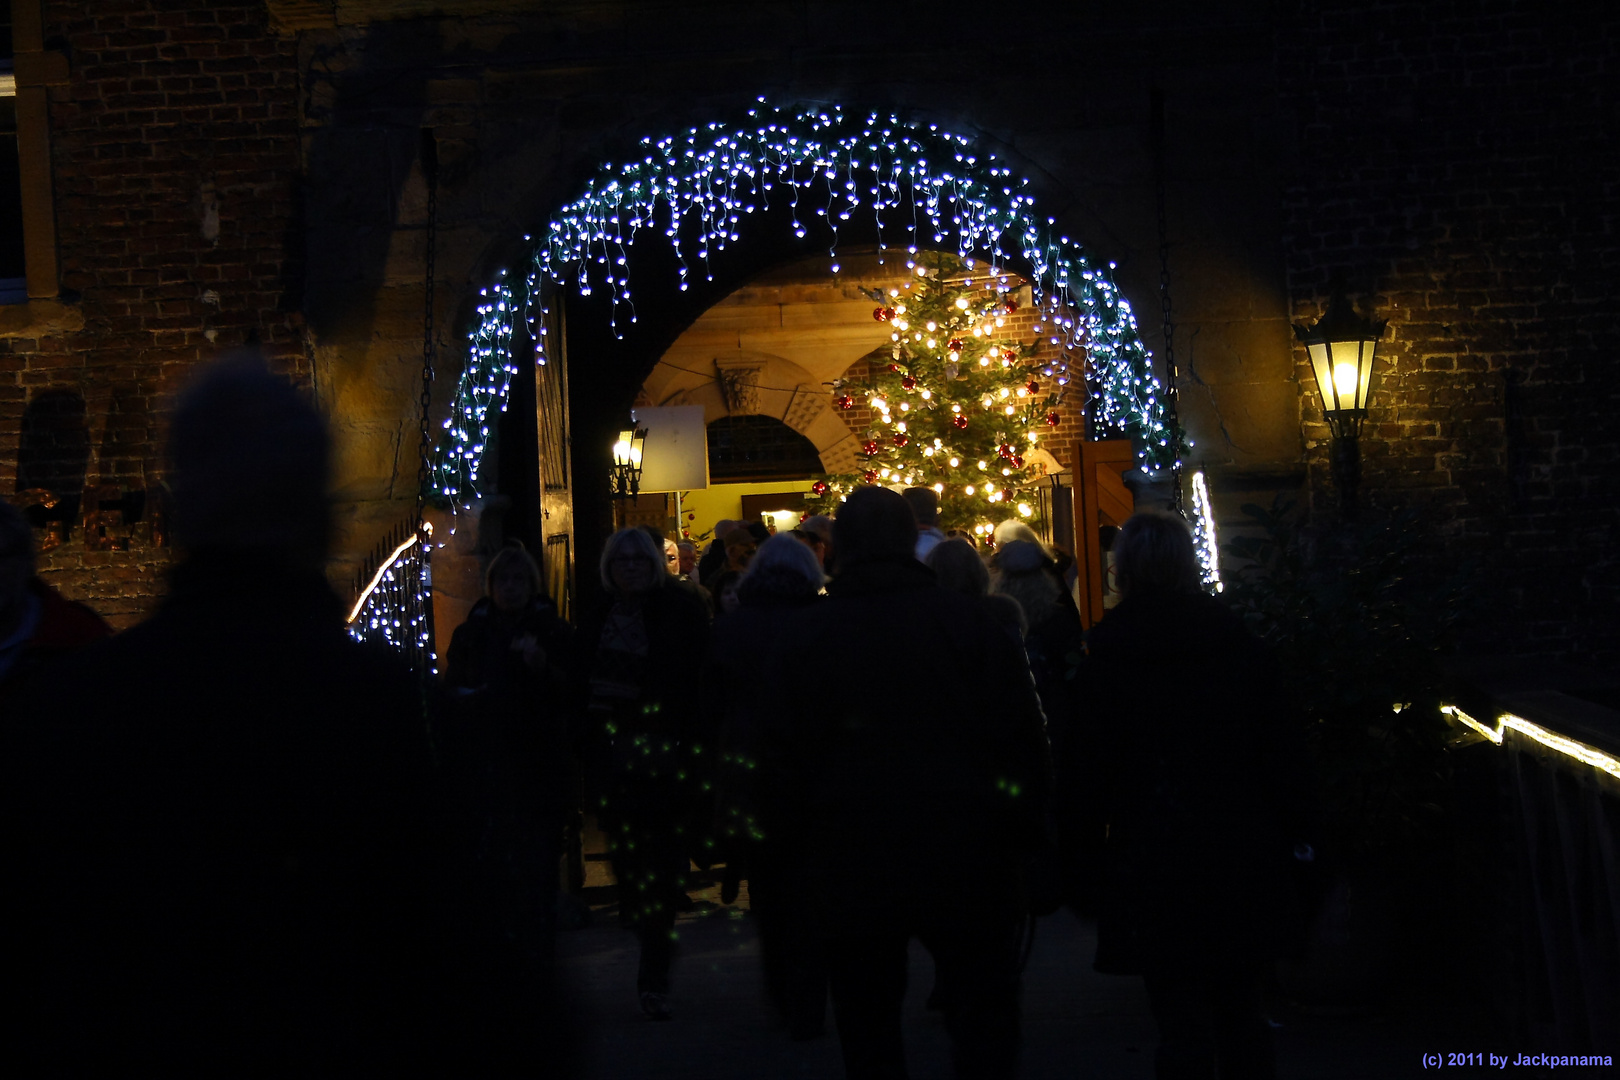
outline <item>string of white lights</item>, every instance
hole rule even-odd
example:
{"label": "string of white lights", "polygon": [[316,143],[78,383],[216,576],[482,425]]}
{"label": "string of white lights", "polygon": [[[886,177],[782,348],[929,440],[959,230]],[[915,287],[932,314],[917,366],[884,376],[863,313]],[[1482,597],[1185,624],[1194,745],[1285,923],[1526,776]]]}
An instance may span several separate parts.
{"label": "string of white lights", "polygon": [[[356,641],[365,642],[379,637],[395,650],[405,653],[416,650],[436,675],[436,662],[427,613],[431,595],[431,580],[418,534],[413,534],[397,546],[381,564],[355,602],[346,621],[349,635]],[[424,534],[431,538],[431,527],[424,524]]]}
{"label": "string of white lights", "polygon": [[1200,470],[1194,473],[1192,479],[1194,511],[1192,524],[1195,547],[1200,565],[1204,587],[1210,592],[1219,593],[1224,590],[1220,569],[1217,530],[1204,472]]}
{"label": "string of white lights", "polygon": [[1165,418],[1160,385],[1129,305],[1105,269],[1091,265],[1080,244],[1056,231],[1056,219],[1037,216],[1026,182],[964,135],[876,114],[853,120],[836,107],[791,113],[760,101],[740,126],[712,123],[677,136],[643,139],[635,160],[603,166],[581,197],[561,208],[540,237],[524,237],[534,247],[520,297],[504,278],[486,291],[435,465],[432,495],[465,506],[478,498],[478,475],[489,436],[489,410],[503,403],[516,364],[511,354],[512,319],[521,308],[534,335],[537,363],[546,364],[548,298],[559,286],[574,285],[583,296],[603,288],[611,298],[610,321],[615,334],[636,321],[628,252],[641,234],[662,235],[676,254],[678,288],[686,290],[695,272],[711,280],[710,257],[741,239],[744,219],[785,203],[796,236],[805,237],[817,218],[829,230],[829,272],[838,273],[837,231],[857,213],[870,214],[880,238],[901,234],[891,248],[911,268],[923,248],[951,250],[996,274],[1016,255],[1028,265],[1034,302],[1054,347],[1085,357],[1084,372],[1096,424],[1138,437],[1144,467],[1179,466],[1185,439]]}

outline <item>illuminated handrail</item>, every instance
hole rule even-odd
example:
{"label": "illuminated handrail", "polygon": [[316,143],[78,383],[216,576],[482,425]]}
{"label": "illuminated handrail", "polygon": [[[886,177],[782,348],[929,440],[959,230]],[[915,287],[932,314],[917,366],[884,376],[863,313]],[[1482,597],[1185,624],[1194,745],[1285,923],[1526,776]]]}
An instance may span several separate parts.
{"label": "illuminated handrail", "polygon": [[1497,718],[1495,729],[1489,727],[1454,705],[1443,705],[1440,710],[1499,746],[1503,744],[1506,730],[1514,730],[1549,748],[1608,774],[1620,780],[1620,760],[1584,744],[1552,732],[1511,713],[1503,713]]}
{"label": "illuminated handrail", "polygon": [[382,541],[396,546],[378,552],[375,570],[369,561],[362,570],[362,580],[356,582],[357,595],[346,621],[347,632],[355,641],[385,645],[399,652],[410,666],[426,676],[437,673],[432,612],[431,527],[425,522],[403,522]]}
{"label": "illuminated handrail", "polygon": [[418,536],[413,534],[395,548],[391,554],[380,564],[370,582],[360,594],[346,621],[346,625],[354,623],[361,613],[367,601],[389,571],[404,553],[418,542]]}

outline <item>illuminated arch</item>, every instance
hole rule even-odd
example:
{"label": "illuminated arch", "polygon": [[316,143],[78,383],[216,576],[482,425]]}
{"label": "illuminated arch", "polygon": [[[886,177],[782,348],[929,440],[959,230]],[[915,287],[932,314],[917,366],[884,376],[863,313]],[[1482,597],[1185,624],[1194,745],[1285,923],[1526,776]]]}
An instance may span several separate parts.
{"label": "illuminated arch", "polygon": [[[511,348],[514,319],[527,318],[541,365],[549,355],[544,317],[556,289],[574,286],[582,295],[607,290],[613,326],[635,321],[629,255],[637,240],[661,238],[672,245],[679,266],[677,287],[685,291],[693,273],[706,275],[709,254],[741,241],[750,215],[777,202],[789,205],[794,233],[803,238],[812,226],[829,230],[829,271],[837,272],[838,227],[858,214],[872,215],[882,248],[908,260],[923,248],[952,249],[992,279],[1014,260],[1031,283],[1042,332],[1068,355],[1083,356],[1090,412],[1101,427],[1122,429],[1137,438],[1144,466],[1178,466],[1185,439],[1165,417],[1161,393],[1132,311],[1104,268],[1090,264],[1079,244],[1055,231],[1055,219],[1038,217],[1025,180],[966,136],[873,113],[853,120],[838,107],[785,111],[762,102],[738,124],[712,123],[677,136],[643,139],[636,160],[602,166],[581,197],[561,208],[542,234],[530,237],[529,268],[520,276],[501,275],[483,292],[463,371],[434,463],[431,496],[463,505],[477,499],[480,469],[494,409],[502,408],[516,364]],[[1067,359],[1058,363],[1060,382],[1070,377]]]}

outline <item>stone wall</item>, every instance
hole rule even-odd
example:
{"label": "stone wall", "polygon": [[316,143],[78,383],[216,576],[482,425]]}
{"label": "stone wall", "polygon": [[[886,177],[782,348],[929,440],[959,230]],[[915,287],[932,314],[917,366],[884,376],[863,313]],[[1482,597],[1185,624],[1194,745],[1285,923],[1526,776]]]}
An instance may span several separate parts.
{"label": "stone wall", "polygon": [[[1297,152],[1283,196],[1290,296],[1294,317],[1303,322],[1318,315],[1337,276],[1370,314],[1389,320],[1371,414],[1363,430],[1364,499],[1376,509],[1418,504],[1446,541],[1449,558],[1477,558],[1486,588],[1475,645],[1495,651],[1562,653],[1591,664],[1620,657],[1616,529],[1620,522],[1620,425],[1613,420],[1620,398],[1614,355],[1620,346],[1620,154],[1616,153],[1615,57],[1620,54],[1620,24],[1611,5],[1570,3],[1552,7],[1504,2],[1363,4],[1320,0],[1300,6],[1298,25],[1279,54],[1280,90],[1290,111]],[[1331,513],[1327,431],[1302,350],[1295,350],[1296,378],[1305,391],[1305,436],[1314,505]]]}
{"label": "stone wall", "polygon": [[[46,487],[55,492],[64,540],[39,560],[44,578],[122,627],[139,619],[161,594],[169,553],[152,531],[161,501],[163,424],[175,391],[198,363],[228,347],[259,340],[277,368],[304,385],[314,376],[302,343],[302,288],[296,54],[294,43],[268,35],[263,3],[219,0],[204,4],[104,0],[96,3],[48,3],[44,9],[46,45],[68,53],[71,81],[50,91],[51,152],[62,293],[60,302],[34,302],[8,313],[0,335],[0,492]],[[84,514],[105,510],[104,523],[85,529]]]}

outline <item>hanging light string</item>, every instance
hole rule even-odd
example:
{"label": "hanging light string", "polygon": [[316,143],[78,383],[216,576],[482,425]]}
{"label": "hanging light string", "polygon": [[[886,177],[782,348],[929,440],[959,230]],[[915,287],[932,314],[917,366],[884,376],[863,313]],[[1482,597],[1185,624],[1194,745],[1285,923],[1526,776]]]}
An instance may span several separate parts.
{"label": "hanging light string", "polygon": [[636,321],[628,252],[642,235],[663,237],[674,249],[678,288],[687,290],[696,273],[711,281],[710,257],[741,240],[744,219],[785,202],[795,236],[805,238],[818,218],[829,232],[829,271],[838,273],[837,238],[841,224],[868,213],[883,238],[903,223],[904,236],[892,248],[910,270],[924,248],[952,250],[999,273],[1014,256],[1027,264],[1036,311],[1047,317],[1053,346],[1085,358],[1092,411],[1100,424],[1138,438],[1144,468],[1175,468],[1185,442],[1169,417],[1133,312],[1105,268],[1091,265],[1080,244],[1056,231],[1056,219],[1038,216],[1023,179],[964,135],[873,113],[854,120],[837,107],[786,112],[761,100],[740,125],[712,123],[675,136],[644,139],[634,160],[603,166],[580,197],[560,209],[542,235],[524,237],[534,247],[520,295],[504,277],[485,291],[434,471],[432,495],[464,506],[477,498],[480,463],[489,438],[490,408],[502,406],[515,367],[510,348],[512,320],[520,308],[531,329],[539,364],[550,356],[545,324],[550,297],[558,287],[573,286],[585,297],[604,289],[611,299],[609,320],[616,336]]}
{"label": "hanging light string", "polygon": [[1220,593],[1225,589],[1221,577],[1217,529],[1204,471],[1200,470],[1192,474],[1193,503],[1194,512],[1192,522],[1194,543],[1204,588],[1211,593]]}
{"label": "hanging light string", "polygon": [[[1167,380],[1163,395],[1163,413],[1167,429],[1179,432],[1178,399],[1180,377],[1174,351],[1174,324],[1169,263],[1170,247],[1168,238],[1167,217],[1164,97],[1162,89],[1154,88],[1151,92],[1151,130],[1155,179],[1160,268],[1160,291],[1165,368]],[[1185,517],[1183,490],[1181,479],[1182,460],[1178,451],[1172,467],[1172,509]]]}

